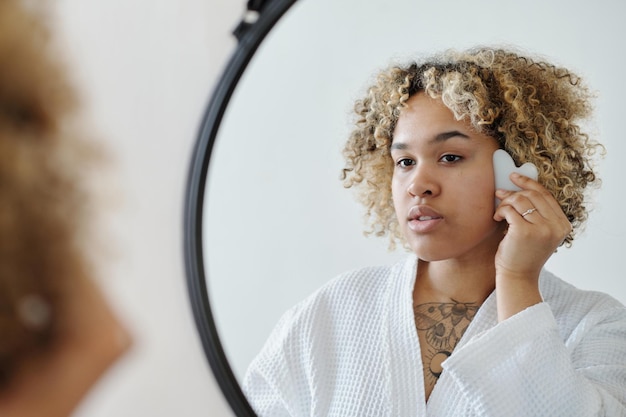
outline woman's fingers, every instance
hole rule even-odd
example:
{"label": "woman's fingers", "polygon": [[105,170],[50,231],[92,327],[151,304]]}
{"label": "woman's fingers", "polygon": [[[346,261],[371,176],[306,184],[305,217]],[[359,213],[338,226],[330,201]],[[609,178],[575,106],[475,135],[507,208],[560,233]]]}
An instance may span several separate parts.
{"label": "woman's fingers", "polygon": [[527,177],[512,175],[510,179],[523,190],[519,191],[496,190],[496,195],[501,201],[494,214],[494,220],[499,221],[505,220],[508,224],[508,231],[501,243],[496,257],[497,267],[511,271],[518,271],[522,274],[529,271],[538,272],[554,251],[571,231],[571,226],[555,198],[541,184]]}
{"label": "woman's fingers", "polygon": [[510,214],[506,219],[509,224],[513,223],[522,224],[517,222],[523,220],[532,224],[544,224],[548,229],[553,230],[558,237],[557,240],[559,243],[571,232],[572,228],[570,223],[561,208],[559,204],[549,191],[539,183],[529,178],[514,173],[510,178],[523,190],[518,192],[503,190],[497,190],[496,195],[501,201],[494,216],[495,221],[500,221],[505,219],[504,214],[506,212],[498,209],[508,206],[513,207],[519,216],[515,215],[515,213],[506,211]]}
{"label": "woman's fingers", "polygon": [[558,202],[550,192],[543,186],[538,182],[530,178],[517,174],[512,174],[511,179],[514,183],[525,191],[533,191],[537,193],[542,197],[544,202],[546,202],[551,209],[554,214],[559,216],[564,215],[562,210]]}

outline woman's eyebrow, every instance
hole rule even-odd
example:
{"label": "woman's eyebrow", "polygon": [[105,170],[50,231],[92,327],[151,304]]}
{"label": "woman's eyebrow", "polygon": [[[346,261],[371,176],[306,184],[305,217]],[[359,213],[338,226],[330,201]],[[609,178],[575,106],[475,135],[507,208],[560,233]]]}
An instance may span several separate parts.
{"label": "woman's eyebrow", "polygon": [[[429,142],[429,144],[445,141],[453,137],[460,137],[466,139],[471,139],[468,135],[456,130],[452,131],[444,132],[438,134],[433,138]],[[407,144],[403,142],[393,142],[390,147],[390,150],[404,150],[408,148]]]}
{"label": "woman's eyebrow", "polygon": [[404,150],[408,148],[408,146],[406,143],[400,142],[393,142],[390,147],[390,150]]}
{"label": "woman's eyebrow", "polygon": [[470,139],[471,138],[467,135],[459,131],[455,130],[455,131],[444,132],[437,135],[429,142],[441,142],[449,139],[453,137],[461,137],[466,139]]}

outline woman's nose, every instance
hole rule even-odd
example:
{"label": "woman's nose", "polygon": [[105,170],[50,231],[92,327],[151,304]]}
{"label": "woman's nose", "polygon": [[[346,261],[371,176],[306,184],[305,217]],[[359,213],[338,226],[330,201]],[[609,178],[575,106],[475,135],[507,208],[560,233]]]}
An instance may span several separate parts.
{"label": "woman's nose", "polygon": [[414,170],[414,174],[412,177],[407,189],[407,193],[413,198],[433,196],[439,193],[440,188],[433,174],[432,169],[426,166],[417,166]]}

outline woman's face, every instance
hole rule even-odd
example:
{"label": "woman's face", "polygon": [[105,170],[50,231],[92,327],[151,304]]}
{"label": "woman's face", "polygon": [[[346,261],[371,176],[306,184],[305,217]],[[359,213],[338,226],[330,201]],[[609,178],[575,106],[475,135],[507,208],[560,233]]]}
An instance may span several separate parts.
{"label": "woman's face", "polygon": [[456,120],[452,112],[438,99],[433,99],[423,93],[418,93],[407,100],[407,107],[403,108],[394,132],[391,154],[395,165],[392,181],[393,200],[401,231],[412,250],[424,261],[435,261],[452,259],[477,261],[480,255],[492,260],[498,245],[503,236],[503,226],[493,220],[495,205],[495,191],[492,156],[498,145],[496,139],[476,131],[468,122]]}

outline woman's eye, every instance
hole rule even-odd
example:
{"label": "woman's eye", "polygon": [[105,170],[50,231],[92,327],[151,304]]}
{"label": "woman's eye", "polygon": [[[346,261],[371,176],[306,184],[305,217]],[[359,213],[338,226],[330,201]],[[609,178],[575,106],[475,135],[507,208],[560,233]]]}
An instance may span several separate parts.
{"label": "woman's eye", "polygon": [[441,158],[442,163],[443,162],[450,163],[457,162],[462,159],[462,157],[457,155],[449,154],[447,154],[443,156]]}
{"label": "woman's eye", "polygon": [[397,166],[404,168],[405,168],[409,166],[415,165],[415,161],[411,159],[407,158],[401,158],[403,159],[399,159],[396,163],[396,167]]}

